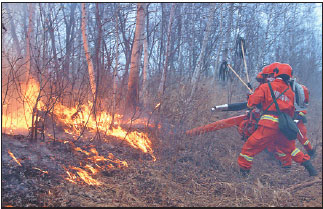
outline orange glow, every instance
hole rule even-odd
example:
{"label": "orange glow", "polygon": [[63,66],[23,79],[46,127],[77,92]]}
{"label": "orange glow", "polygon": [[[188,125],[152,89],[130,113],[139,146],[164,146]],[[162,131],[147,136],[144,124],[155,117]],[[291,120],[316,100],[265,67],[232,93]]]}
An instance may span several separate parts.
{"label": "orange glow", "polygon": [[[94,134],[98,131],[108,136],[112,136],[120,140],[124,140],[132,147],[150,155],[155,162],[156,160],[153,150],[151,141],[147,133],[136,130],[127,130],[122,127],[130,124],[130,128],[136,125],[144,125],[148,124],[147,118],[142,118],[126,122],[122,121],[123,116],[118,114],[114,114],[113,126],[111,126],[112,120],[112,115],[105,111],[97,112],[95,117],[93,111],[93,104],[90,100],[86,103],[73,107],[68,107],[56,102],[53,112],[55,117],[55,121],[59,126],[63,128],[64,132],[71,135],[74,139],[84,131]],[[21,84],[23,90],[21,92],[23,101],[7,103],[3,105],[2,127],[2,132],[9,134],[20,134],[27,135],[32,124],[33,109],[41,110],[45,109],[44,103],[39,99],[36,107],[36,102],[39,95],[40,89],[38,82],[32,79],[26,84]],[[65,144],[68,143],[73,145],[75,151],[85,154],[87,159],[86,163],[80,162],[80,167],[68,166],[68,169],[64,167],[67,175],[65,179],[75,184],[79,182],[84,182],[90,185],[102,185],[100,181],[95,180],[93,176],[103,169],[122,168],[128,167],[128,162],[117,159],[111,152],[107,157],[100,156],[97,150],[93,147],[89,150],[75,146],[72,141],[68,141],[63,139],[55,139]],[[8,150],[9,155],[16,161],[18,165],[22,166],[19,160]],[[44,173],[49,173],[39,168],[32,167]],[[50,133],[45,134],[52,138]],[[149,126],[154,126],[150,124]]]}
{"label": "orange glow", "polygon": [[162,103],[158,103],[155,107],[154,109],[157,109],[160,105]]}
{"label": "orange glow", "polygon": [[[69,166],[69,170],[64,167],[68,176],[65,179],[75,184],[80,181],[82,181],[90,185],[94,185],[98,186],[103,184],[99,181],[94,179],[95,178],[91,175],[95,175],[100,171],[104,169],[109,169],[117,167],[118,168],[128,167],[128,165],[126,161],[122,161],[114,157],[113,153],[109,153],[108,157],[100,156],[98,152],[95,148],[91,148],[89,153],[79,147],[77,147],[73,149],[75,150],[84,153],[89,156],[86,161],[87,163],[90,162],[90,164],[86,164],[82,169],[81,167]],[[72,170],[76,171],[77,175],[72,172],[71,170]],[[101,166],[96,163],[100,162]]]}
{"label": "orange glow", "polygon": [[8,150],[9,155],[13,158],[15,162],[21,166],[23,166],[21,164],[16,158],[10,150]]}
{"label": "orange glow", "polygon": [[[151,155],[154,160],[155,158],[153,152],[152,145],[147,133],[136,131],[127,131],[120,126],[122,117],[121,115],[115,113],[112,129],[109,129],[110,125],[112,122],[112,116],[107,112],[103,111],[97,114],[95,119],[92,109],[93,105],[89,100],[88,103],[81,105],[77,108],[76,106],[69,108],[59,103],[55,105],[54,113],[59,121],[63,126],[65,133],[71,134],[72,136],[79,135],[86,125],[87,131],[95,133],[97,130],[111,136],[117,137],[118,139],[127,141],[129,145]],[[24,97],[23,105],[18,103],[9,105],[4,104],[3,112],[4,112],[3,116],[2,129],[4,133],[15,134],[23,134],[27,135],[32,124],[32,111],[37,99],[40,89],[38,83],[32,79],[27,84],[23,84],[26,90],[23,91]],[[136,125],[141,124],[145,126],[147,119],[135,119],[137,120],[127,122],[126,124]],[[44,102],[40,101],[37,104],[37,109],[41,110],[44,106]]]}
{"label": "orange glow", "polygon": [[[28,134],[29,132],[28,128],[31,127],[32,121],[32,114],[39,92],[39,87],[38,83],[34,80],[30,79],[28,83],[21,83],[22,89],[22,101],[18,100],[12,101],[3,105],[2,124],[2,132],[9,134]],[[36,108],[40,109],[43,105],[43,102],[39,101]]]}
{"label": "orange glow", "polygon": [[71,168],[77,171],[77,173],[84,182],[90,185],[97,185],[97,186],[102,184],[102,183],[94,179],[84,170],[80,168],[72,166]]}
{"label": "orange glow", "polygon": [[[86,123],[87,130],[94,133],[98,130],[108,135],[116,137],[119,139],[127,141],[129,145],[133,147],[151,155],[154,160],[156,159],[153,153],[152,145],[150,140],[147,134],[142,132],[134,131],[129,132],[120,126],[122,116],[118,114],[115,114],[114,126],[110,130],[109,128],[112,121],[111,115],[104,111],[99,114],[98,112],[96,120],[91,112],[93,104],[89,100],[88,105],[81,105],[78,110],[76,107],[69,108],[60,104],[56,105],[54,112],[59,118],[60,122],[64,123],[67,128],[63,129],[66,133],[75,134],[79,134],[82,130]],[[145,120],[139,119],[131,122],[132,125],[139,124],[144,124]]]}
{"label": "orange glow", "polygon": [[48,174],[48,171],[44,171],[36,167],[33,167],[33,169],[35,169],[47,174]]}

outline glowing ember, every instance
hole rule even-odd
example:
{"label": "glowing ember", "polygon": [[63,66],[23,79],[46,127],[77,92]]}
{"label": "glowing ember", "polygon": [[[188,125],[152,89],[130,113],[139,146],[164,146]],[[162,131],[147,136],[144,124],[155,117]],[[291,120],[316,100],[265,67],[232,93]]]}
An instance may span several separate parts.
{"label": "glowing ember", "polygon": [[40,171],[46,174],[48,174],[48,171],[44,171],[36,167],[34,167],[32,168]]}
{"label": "glowing ember", "polygon": [[16,158],[10,150],[8,150],[9,155],[13,158],[15,162],[21,166],[23,166],[21,164]]}
{"label": "glowing ember", "polygon": [[155,107],[154,109],[157,109],[160,105],[162,103],[158,103]]}

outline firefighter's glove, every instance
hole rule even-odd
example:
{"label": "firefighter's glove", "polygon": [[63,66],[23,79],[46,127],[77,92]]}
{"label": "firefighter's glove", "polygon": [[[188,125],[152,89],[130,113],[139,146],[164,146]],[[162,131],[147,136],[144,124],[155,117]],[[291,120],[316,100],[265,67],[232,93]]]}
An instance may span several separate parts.
{"label": "firefighter's glove", "polygon": [[250,83],[247,83],[247,85],[252,91],[252,87]]}

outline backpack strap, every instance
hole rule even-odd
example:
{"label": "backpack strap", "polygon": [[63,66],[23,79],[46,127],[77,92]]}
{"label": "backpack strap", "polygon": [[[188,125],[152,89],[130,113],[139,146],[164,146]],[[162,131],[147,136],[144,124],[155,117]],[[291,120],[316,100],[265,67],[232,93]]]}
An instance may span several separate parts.
{"label": "backpack strap", "polygon": [[276,100],[277,99],[285,93],[289,88],[289,87],[286,89],[281,93],[280,94],[277,98],[275,96],[271,86],[270,82],[268,82],[269,90],[270,88],[271,95],[273,99],[273,101],[264,111],[261,115],[263,115],[269,111],[266,111],[270,108],[268,107],[271,107],[272,104],[275,103],[278,115],[280,112],[280,110]]}
{"label": "backpack strap", "polygon": [[260,116],[256,123],[256,128],[257,130],[259,119],[260,121],[261,116],[269,112],[272,114],[274,114],[273,111],[268,111],[268,110],[271,106],[274,102],[275,103],[277,111],[277,114],[280,114],[280,110],[276,100],[277,99],[285,93],[289,88],[289,85],[288,88],[283,91],[283,92],[279,94],[277,98],[275,96],[271,86],[270,82],[268,82],[268,85],[270,89],[271,95],[273,99],[273,103],[272,101],[271,103],[263,112]]}

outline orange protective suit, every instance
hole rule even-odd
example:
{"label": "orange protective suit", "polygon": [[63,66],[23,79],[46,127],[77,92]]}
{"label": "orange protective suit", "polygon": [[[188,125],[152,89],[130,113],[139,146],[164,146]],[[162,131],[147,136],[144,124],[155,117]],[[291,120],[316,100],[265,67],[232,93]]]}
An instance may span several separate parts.
{"label": "orange protective suit", "polygon": [[[297,124],[298,127],[301,133],[297,135],[297,138],[302,145],[303,145],[305,149],[309,154],[309,155],[313,156],[315,152],[313,149],[311,144],[307,137],[307,131],[306,127],[302,118],[303,117],[307,114],[307,110],[302,110],[298,111],[296,107],[294,118],[299,120]],[[274,152],[274,156],[279,160],[281,161],[283,166],[287,167],[291,166],[293,156],[287,156],[283,153],[281,151],[277,150],[276,151],[274,147],[269,147],[268,151]],[[309,92],[307,88],[305,86],[301,85],[303,89],[304,93],[304,103],[308,104],[309,100]],[[300,97],[298,100],[301,99]]]}
{"label": "orange protective suit", "polygon": [[[311,158],[295,147],[295,140],[289,141],[280,131],[278,125],[278,116],[275,115],[276,109],[275,105],[273,104],[269,107],[269,106],[273,101],[268,84],[266,83],[259,86],[252,95],[249,96],[247,107],[254,107],[260,103],[264,111],[268,108],[268,113],[262,115],[259,121],[257,130],[251,135],[243,146],[240,154],[238,158],[238,163],[241,169],[246,170],[250,170],[252,166],[253,157],[268,147],[271,147],[287,156],[291,156],[294,161],[298,163],[303,163]],[[277,99],[278,104],[281,112],[284,112],[293,117],[294,113],[294,92],[289,88],[284,94]],[[288,86],[282,79],[276,78],[271,84],[273,90],[276,97],[285,90]]]}

